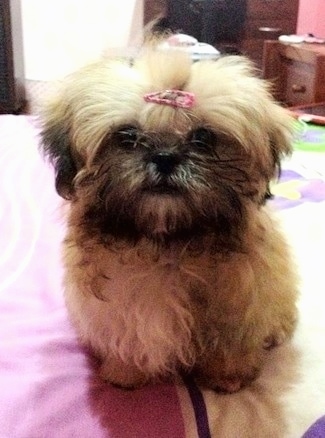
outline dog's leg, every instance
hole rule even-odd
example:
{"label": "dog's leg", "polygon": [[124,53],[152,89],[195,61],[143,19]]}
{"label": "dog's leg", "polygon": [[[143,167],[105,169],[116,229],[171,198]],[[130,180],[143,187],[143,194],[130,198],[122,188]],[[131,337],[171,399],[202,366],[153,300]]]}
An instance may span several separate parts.
{"label": "dog's leg", "polygon": [[278,346],[287,340],[291,338],[297,325],[298,313],[296,304],[298,296],[298,280],[288,247],[281,233],[274,227],[273,232],[266,235],[264,239],[260,244],[261,245],[250,260],[254,270],[255,288],[258,293],[258,305],[255,310],[255,320],[260,322],[256,327],[262,326],[266,327],[267,332],[263,339],[263,349],[270,349]]}
{"label": "dog's leg", "polygon": [[269,333],[260,314],[259,305],[259,297],[255,290],[255,274],[250,260],[247,254],[237,254],[221,263],[218,267],[216,278],[216,289],[211,291],[209,308],[202,312],[199,316],[201,327],[199,337],[203,346],[202,352],[198,357],[193,373],[199,383],[206,387],[228,393],[236,392],[256,378],[262,365],[263,355],[267,352],[263,349],[264,339]]}
{"label": "dog's leg", "polygon": [[128,389],[134,389],[140,387],[144,385],[148,382],[148,377],[139,369],[134,365],[123,362],[120,358],[116,357],[107,357],[102,363],[100,369],[100,375],[102,379],[107,381],[116,386]]}
{"label": "dog's leg", "polygon": [[236,392],[256,378],[262,365],[268,349],[279,345],[292,337],[297,321],[297,311],[296,307],[297,291],[296,277],[284,244],[281,235],[277,234],[274,238],[266,238],[260,243],[261,247],[251,253],[236,256],[224,263],[218,274],[218,287],[209,309],[210,316],[209,325],[205,326],[204,337],[205,349],[196,366],[195,373],[199,382],[206,386],[228,392]]}

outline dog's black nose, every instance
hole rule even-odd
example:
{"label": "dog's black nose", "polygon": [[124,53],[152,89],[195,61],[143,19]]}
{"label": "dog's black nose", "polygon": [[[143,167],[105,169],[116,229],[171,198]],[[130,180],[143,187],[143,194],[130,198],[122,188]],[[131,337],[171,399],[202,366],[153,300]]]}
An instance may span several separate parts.
{"label": "dog's black nose", "polygon": [[157,171],[166,175],[171,173],[180,162],[180,158],[177,154],[170,152],[166,151],[162,151],[155,154],[151,157],[151,162],[155,164],[156,166]]}

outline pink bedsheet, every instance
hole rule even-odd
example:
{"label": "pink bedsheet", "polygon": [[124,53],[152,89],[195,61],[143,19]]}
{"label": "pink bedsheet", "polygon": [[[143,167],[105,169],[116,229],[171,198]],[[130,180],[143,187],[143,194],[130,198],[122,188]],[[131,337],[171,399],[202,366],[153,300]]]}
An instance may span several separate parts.
{"label": "pink bedsheet", "polygon": [[79,346],[68,320],[62,297],[59,245],[64,230],[60,219],[59,198],[54,192],[52,171],[43,161],[38,151],[37,130],[31,117],[0,116],[0,160],[1,176],[0,199],[1,239],[0,264],[0,310],[1,314],[0,361],[0,438],[88,437],[116,437],[131,438],[140,437],[179,438],[186,436],[176,387],[167,385],[153,386],[136,391],[122,391],[104,384],[97,379],[87,353]]}

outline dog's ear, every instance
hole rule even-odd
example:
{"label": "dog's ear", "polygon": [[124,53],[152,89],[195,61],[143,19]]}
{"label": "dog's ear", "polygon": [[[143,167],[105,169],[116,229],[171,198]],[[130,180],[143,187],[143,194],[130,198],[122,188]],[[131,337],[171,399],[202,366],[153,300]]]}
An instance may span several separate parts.
{"label": "dog's ear", "polygon": [[264,126],[266,126],[269,159],[265,162],[269,163],[264,169],[267,180],[267,186],[262,201],[263,204],[273,197],[271,190],[271,181],[280,177],[281,173],[281,165],[282,159],[292,153],[293,147],[294,120],[288,110],[280,106],[271,98],[264,102],[265,111],[264,122]]}
{"label": "dog's ear", "polygon": [[277,105],[273,104],[269,112],[269,144],[273,160],[274,168],[275,170],[280,171],[281,163],[282,158],[291,154],[292,153],[292,149],[294,126],[294,121],[289,112],[285,109]]}
{"label": "dog's ear", "polygon": [[65,199],[72,200],[74,196],[74,186],[73,181],[78,171],[77,166],[72,154],[72,147],[70,138],[69,117],[63,112],[59,113],[56,108],[51,107],[43,115],[43,120],[41,134],[41,147],[44,153],[49,159],[55,170],[55,186],[59,195]]}

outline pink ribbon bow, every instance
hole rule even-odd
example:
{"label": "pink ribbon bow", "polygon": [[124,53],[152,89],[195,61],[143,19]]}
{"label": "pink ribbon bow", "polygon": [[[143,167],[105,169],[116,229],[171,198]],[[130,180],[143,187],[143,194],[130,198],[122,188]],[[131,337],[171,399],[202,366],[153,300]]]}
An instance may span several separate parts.
{"label": "pink ribbon bow", "polygon": [[156,92],[149,93],[144,95],[144,101],[148,102],[166,105],[174,107],[185,108],[190,108],[194,105],[195,99],[194,94],[189,92],[178,90],[170,89],[172,90],[167,90]]}

